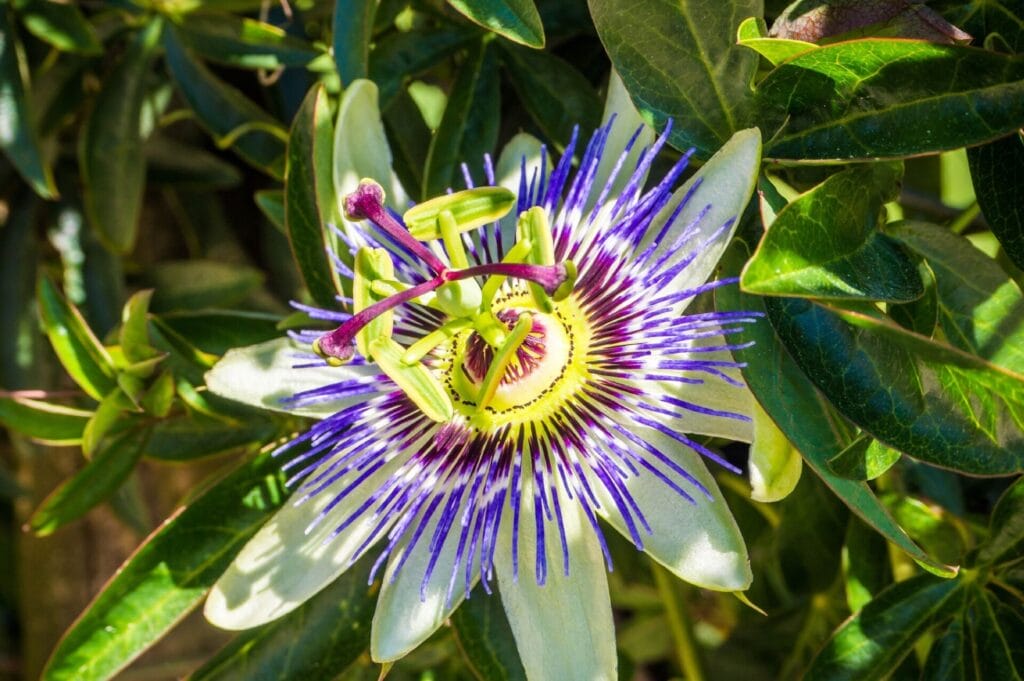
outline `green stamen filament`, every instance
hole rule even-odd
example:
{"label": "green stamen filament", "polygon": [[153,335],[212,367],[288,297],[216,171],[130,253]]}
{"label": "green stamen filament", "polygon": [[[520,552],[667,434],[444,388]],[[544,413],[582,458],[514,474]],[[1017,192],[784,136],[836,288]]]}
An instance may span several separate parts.
{"label": "green stamen filament", "polygon": [[[543,208],[536,206],[521,214],[517,223],[517,236],[519,240],[526,241],[532,245],[525,262],[538,265],[551,265],[555,263],[553,241],[546,213]],[[529,287],[536,304],[540,310],[549,313],[553,310],[553,305],[550,297],[541,286],[531,283]]]}
{"label": "green stamen filament", "polygon": [[456,269],[464,269],[469,267],[469,262],[465,252],[458,223],[450,210],[442,210],[439,214],[437,219],[443,243],[452,267]]}
{"label": "green stamen filament", "polygon": [[[533,247],[530,238],[520,238],[509,250],[501,262],[504,263],[523,263]],[[483,305],[487,310],[491,307],[493,300],[501,286],[507,277],[500,275],[492,275],[486,281],[482,289],[482,297]]]}
{"label": "green stamen filament", "polygon": [[437,329],[418,340],[408,348],[402,358],[402,362],[407,365],[411,365],[417,363],[430,352],[444,342],[452,338],[459,332],[472,327],[472,322],[464,318],[450,320]]}
{"label": "green stamen filament", "polygon": [[522,344],[526,339],[532,329],[532,315],[524,312],[519,317],[513,329],[495,355],[482,382],[477,400],[477,409],[485,409],[494,397],[509,364]]}

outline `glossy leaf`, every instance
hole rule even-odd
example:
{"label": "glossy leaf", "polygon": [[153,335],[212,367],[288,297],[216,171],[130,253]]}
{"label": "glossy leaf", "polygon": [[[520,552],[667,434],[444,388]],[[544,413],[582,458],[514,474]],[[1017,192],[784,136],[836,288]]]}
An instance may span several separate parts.
{"label": "glossy leaf", "polygon": [[462,65],[449,97],[440,126],[432,138],[426,159],[423,197],[438,196],[450,188],[461,189],[464,185],[460,165],[464,161],[479,183],[483,184],[482,162],[484,153],[492,153],[497,142],[501,103],[497,61],[493,51],[481,43],[472,49]]}
{"label": "glossy leaf", "polygon": [[290,36],[278,27],[256,20],[225,14],[190,14],[182,16],[178,29],[178,35],[184,45],[209,60],[237,67],[253,69],[274,69],[293,66],[304,66],[320,54],[313,46],[297,38]]}
{"label": "glossy leaf", "polygon": [[459,648],[467,663],[478,678],[490,681],[527,681],[512,632],[497,594],[485,594],[478,588],[472,597],[463,602],[451,617],[452,626]]}
{"label": "glossy leaf", "polygon": [[957,519],[935,504],[930,504],[909,496],[886,494],[883,500],[889,507],[895,518],[914,540],[932,555],[945,562],[955,564],[962,562],[965,546],[961,531],[957,526]]}
{"label": "glossy leaf", "polygon": [[737,44],[753,49],[768,60],[772,65],[776,65],[794,56],[810,50],[817,49],[817,45],[810,42],[781,38],[769,38],[764,20],[757,17],[750,17],[742,22],[737,31]]}
{"label": "glossy leaf", "polygon": [[883,202],[893,197],[901,170],[889,164],[865,164],[837,173],[787,205],[780,211],[741,275],[741,286],[747,291],[759,294],[841,299],[862,299],[903,302],[919,298],[924,291],[917,267],[894,240],[878,232]]}
{"label": "glossy leaf", "polygon": [[1001,497],[991,516],[990,532],[987,540],[981,547],[977,557],[978,564],[999,563],[1019,559],[1024,553],[1024,478],[1019,478]]}
{"label": "glossy leaf", "polygon": [[140,118],[150,66],[158,48],[163,25],[162,19],[154,19],[136,34],[124,56],[106,80],[93,106],[80,141],[79,160],[85,189],[84,202],[85,211],[101,240],[117,253],[127,253],[134,247],[145,186],[145,160]]}
{"label": "glossy leaf", "polygon": [[374,15],[378,3],[373,0],[339,0],[334,4],[333,34],[333,50],[336,66],[343,85],[346,86],[356,79],[367,78],[369,74],[369,49],[373,31]]}
{"label": "glossy leaf", "polygon": [[416,76],[455,52],[476,36],[479,32],[459,27],[449,27],[393,33],[382,38],[375,46],[370,56],[369,74],[372,81],[380,88],[380,108],[386,111],[400,90],[404,79]]}
{"label": "glossy leaf", "polygon": [[78,310],[64,299],[48,279],[44,278],[40,280],[37,296],[41,321],[59,360],[73,380],[92,398],[99,400],[115,386],[113,362],[106,350],[91,331]]}
{"label": "glossy leaf", "polygon": [[49,535],[62,526],[80,517],[115,492],[126,479],[141,456],[149,435],[148,429],[133,429],[110,439],[81,470],[63,483],[47,497],[29,519],[29,528],[39,536]]}
{"label": "glossy leaf", "polygon": [[27,96],[27,90],[22,63],[24,59],[14,31],[9,9],[5,4],[0,10],[0,80],[5,84],[0,90],[0,111],[4,112],[3,121],[0,125],[0,147],[18,171],[38,195],[44,198],[54,198],[57,193],[50,165],[42,150],[33,114]]}
{"label": "glossy leaf", "polygon": [[[755,341],[755,346],[740,355],[747,365],[743,372],[744,378],[763,408],[800,452],[809,466],[854,513],[923,566],[937,574],[952,575],[957,571],[931,558],[916,545],[897,524],[866,483],[849,480],[835,474],[828,468],[828,461],[845,448],[851,441],[835,425],[834,413],[793,361],[773,332],[769,324],[760,323],[748,326],[737,336],[740,342]],[[741,293],[737,287],[722,287],[715,292],[718,309],[764,311],[764,299]],[[737,240],[732,250],[723,260],[724,277],[737,272],[749,255],[749,247],[744,240]]]}
{"label": "glossy leaf", "polygon": [[472,21],[512,41],[534,48],[543,48],[545,43],[544,31],[540,15],[533,0],[448,0],[449,4]]}
{"label": "glossy leaf", "polygon": [[368,586],[368,574],[373,561],[363,560],[297,609],[278,620],[240,634],[188,678],[192,681],[260,680],[301,678],[306,681],[330,681],[336,678],[368,649],[370,640],[370,627],[377,595],[377,586]]}
{"label": "glossy leaf", "polygon": [[197,312],[190,311],[161,315],[161,322],[204,352],[221,355],[231,348],[249,345],[277,338],[282,334],[276,326],[280,320],[278,316],[260,313],[219,311]]}
{"label": "glossy leaf", "polygon": [[306,286],[317,305],[330,309],[336,306],[335,296],[341,289],[335,282],[337,275],[328,258],[325,236],[328,221],[332,223],[336,202],[334,192],[332,162],[334,130],[330,107],[326,92],[322,86],[315,86],[307,95],[293,123],[288,148],[288,164],[285,194],[285,220],[292,252]]}
{"label": "glossy leaf", "polygon": [[844,581],[847,603],[851,612],[856,613],[891,582],[892,578],[887,543],[884,538],[857,517],[851,517],[847,528],[842,556]]}
{"label": "glossy leaf", "polygon": [[133,362],[138,362],[150,359],[156,354],[149,342],[147,317],[149,305],[152,295],[152,290],[142,290],[133,295],[125,305],[122,315],[122,324],[119,334],[120,347],[126,361]]}
{"label": "glossy leaf", "polygon": [[258,169],[278,178],[283,177],[286,133],[277,121],[234,88],[218,79],[202,64],[188,54],[173,30],[167,30],[164,39],[166,63],[177,88],[200,122],[212,135],[219,146],[230,146],[245,160]]}
{"label": "glossy leaf", "polygon": [[696,146],[700,157],[706,158],[736,131],[749,126],[750,85],[759,60],[755,53],[734,43],[741,20],[762,15],[762,2],[758,0],[662,0],[636,5],[610,0],[589,0],[589,6],[600,38],[639,111],[650,124],[661,129],[669,118],[673,119],[672,144],[681,150]]}
{"label": "glossy leaf", "polygon": [[896,463],[901,456],[900,452],[885,446],[869,436],[864,435],[860,437],[828,462],[829,468],[836,474],[849,479],[865,481],[875,479],[884,473]]}
{"label": "glossy leaf", "polygon": [[95,31],[75,4],[42,0],[29,0],[26,2],[16,3],[19,17],[29,31],[38,38],[52,45],[62,51],[93,55],[102,53],[102,47]]}
{"label": "glossy leaf", "polygon": [[885,157],[892,158],[946,150],[983,142],[1009,133],[1024,124],[1024,56],[1014,57],[967,47],[903,40],[870,39],[836,43],[797,56],[779,66],[758,85],[759,122],[772,142],[766,146],[766,158],[832,160]]}
{"label": "glossy leaf", "polygon": [[773,502],[781,500],[790,494],[796,486],[800,478],[802,470],[802,460],[799,453],[760,406],[755,404],[754,411],[754,439],[750,447],[749,466],[750,470],[751,498],[761,502]]}
{"label": "glossy leaf", "polygon": [[263,279],[262,273],[254,268],[224,263],[216,261],[195,259],[186,261],[165,261],[151,267],[144,275],[144,282],[155,290],[152,302],[153,311],[160,312],[172,310],[193,310],[205,307],[227,306],[238,302],[260,285]]}
{"label": "glossy leaf", "polygon": [[971,176],[978,202],[993,232],[999,240],[1008,257],[1020,268],[1024,270],[1024,142],[1018,133],[1005,138],[967,150]]}
{"label": "glossy leaf", "polygon": [[154,643],[194,608],[248,539],[283,502],[285,497],[282,482],[277,472],[282,462],[264,455],[243,465],[171,517],[126,562],[63,637],[47,664],[43,677],[49,681],[110,678]]}
{"label": "glossy leaf", "polygon": [[951,345],[979,356],[999,366],[1024,375],[1024,322],[1020,321],[1024,312],[1024,297],[1018,284],[1009,277],[1004,270],[965,239],[940,226],[915,222],[901,222],[886,227],[887,232],[913,251],[927,259],[935,279],[939,323]]}
{"label": "glossy leaf", "polygon": [[257,205],[266,218],[277,228],[282,232],[286,231],[285,221],[284,194],[282,190],[272,189],[257,191],[254,198]]}
{"label": "glossy leaf", "polygon": [[962,580],[939,580],[929,575],[919,575],[885,590],[843,625],[832,637],[814,660],[804,676],[808,681],[824,680],[837,681],[881,678],[894,669],[902,658],[913,649],[913,645],[931,626],[953,614],[963,601],[966,589]]}
{"label": "glossy leaf", "polygon": [[920,460],[964,472],[985,475],[1010,474],[1024,469],[1024,378],[943,343],[911,333],[892,323],[869,314],[836,311],[804,300],[774,298],[765,303],[771,323],[798,365],[842,414],[879,440]]}
{"label": "glossy leaf", "polygon": [[537,51],[522,47],[502,45],[502,61],[522,103],[545,136],[554,141],[558,148],[562,148],[568,143],[574,127],[578,125],[584,141],[600,124],[602,105],[593,88],[583,75],[569,63],[550,53]]}
{"label": "glossy leaf", "polygon": [[53,445],[74,445],[80,443],[86,424],[92,415],[92,412],[30,399],[1,397],[0,402],[0,422],[7,428],[38,441]]}

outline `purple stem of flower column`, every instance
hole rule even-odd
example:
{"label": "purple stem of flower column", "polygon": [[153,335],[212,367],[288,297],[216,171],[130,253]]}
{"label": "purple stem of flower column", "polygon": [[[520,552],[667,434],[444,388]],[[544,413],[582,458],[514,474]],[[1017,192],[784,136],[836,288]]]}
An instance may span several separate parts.
{"label": "purple stem of flower column", "polygon": [[441,274],[448,267],[422,243],[414,238],[405,227],[390,214],[384,206],[384,192],[380,185],[372,181],[361,181],[356,190],[345,197],[344,204],[347,217],[354,220],[367,219],[411,251],[431,268],[435,274]]}

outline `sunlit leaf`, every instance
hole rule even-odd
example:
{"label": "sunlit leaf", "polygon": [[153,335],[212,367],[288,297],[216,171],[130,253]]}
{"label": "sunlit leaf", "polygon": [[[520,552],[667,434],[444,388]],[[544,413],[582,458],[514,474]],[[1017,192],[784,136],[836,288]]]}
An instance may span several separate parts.
{"label": "sunlit leaf", "polygon": [[543,48],[545,43],[544,31],[540,16],[533,0],[449,0],[449,4],[474,22],[508,39],[533,48]]}

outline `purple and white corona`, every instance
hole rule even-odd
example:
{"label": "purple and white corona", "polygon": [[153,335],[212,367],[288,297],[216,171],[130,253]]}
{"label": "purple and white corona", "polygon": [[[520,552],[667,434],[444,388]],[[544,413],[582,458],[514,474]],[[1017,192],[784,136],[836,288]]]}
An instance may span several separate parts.
{"label": "purple and white corona", "polygon": [[398,659],[427,638],[476,587],[499,592],[530,679],[616,679],[614,632],[605,571],[613,568],[604,534],[617,531],[683,579],[708,588],[739,592],[751,582],[745,546],[704,460],[731,467],[693,437],[703,434],[750,441],[750,396],[738,378],[734,333],[755,319],[743,312],[686,311],[694,297],[732,280],[708,281],[750,195],[761,149],[757,131],[740,132],[681,188],[687,154],[657,181],[647,178],[652,162],[667,140],[668,130],[647,146],[612,117],[584,146],[572,141],[554,164],[544,154],[520,158],[515,182],[498,176],[488,159],[477,188],[467,172],[467,188],[414,206],[398,217],[378,183],[366,180],[345,191],[346,224],[336,265],[352,296],[347,311],[306,308],[311,317],[338,325],[334,331],[303,332],[286,339],[230,352],[208,375],[208,388],[229,398],[319,419],[280,451],[294,496],[254,537],[211,591],[206,617],[224,628],[247,628],[277,618],[301,604],[366,555],[381,586],[371,637],[371,655],[380,662]]}

